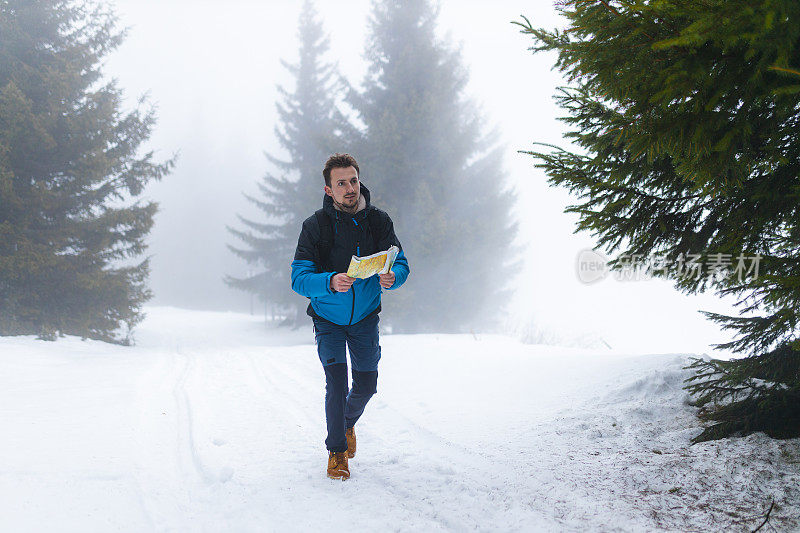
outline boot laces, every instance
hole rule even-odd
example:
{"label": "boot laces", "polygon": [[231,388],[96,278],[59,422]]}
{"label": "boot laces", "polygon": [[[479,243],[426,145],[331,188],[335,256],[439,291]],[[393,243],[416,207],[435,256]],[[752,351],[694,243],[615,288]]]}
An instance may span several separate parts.
{"label": "boot laces", "polygon": [[344,464],[346,460],[346,452],[333,452],[333,457],[336,464],[336,466],[340,466]]}

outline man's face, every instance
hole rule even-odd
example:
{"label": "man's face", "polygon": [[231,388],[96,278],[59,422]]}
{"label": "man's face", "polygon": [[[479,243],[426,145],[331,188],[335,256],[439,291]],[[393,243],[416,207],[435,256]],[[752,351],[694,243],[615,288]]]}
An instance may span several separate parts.
{"label": "man's face", "polygon": [[345,210],[353,210],[357,208],[360,196],[360,185],[357,172],[353,166],[345,168],[331,168],[331,183],[330,187],[325,185],[325,193],[332,197],[334,203],[338,205]]}

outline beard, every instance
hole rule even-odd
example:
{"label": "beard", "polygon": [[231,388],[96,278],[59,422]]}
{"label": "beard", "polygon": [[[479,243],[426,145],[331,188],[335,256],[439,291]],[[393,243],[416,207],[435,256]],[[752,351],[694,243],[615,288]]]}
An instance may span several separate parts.
{"label": "beard", "polygon": [[360,194],[356,194],[350,198],[344,197],[341,203],[334,200],[334,203],[343,211],[352,213],[356,212],[359,204]]}

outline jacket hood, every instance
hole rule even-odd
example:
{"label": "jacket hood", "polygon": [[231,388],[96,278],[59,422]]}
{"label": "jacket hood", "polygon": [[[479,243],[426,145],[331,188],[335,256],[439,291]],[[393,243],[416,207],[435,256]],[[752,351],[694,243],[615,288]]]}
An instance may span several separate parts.
{"label": "jacket hood", "polygon": [[[362,183],[360,183],[360,189],[359,208],[364,202],[364,208],[359,210],[356,214],[365,213],[371,207],[370,197],[370,193],[367,187]],[[350,214],[336,209],[331,196],[325,194],[323,198],[323,210],[328,214],[336,218],[337,213]]]}

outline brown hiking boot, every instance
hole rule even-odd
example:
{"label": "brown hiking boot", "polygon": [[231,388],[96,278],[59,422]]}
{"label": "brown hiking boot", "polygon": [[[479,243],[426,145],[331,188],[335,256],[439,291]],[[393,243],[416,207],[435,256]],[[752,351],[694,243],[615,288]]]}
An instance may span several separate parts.
{"label": "brown hiking boot", "polygon": [[348,447],[347,451],[347,455],[349,458],[353,458],[356,452],[356,438],[353,427],[347,428],[345,434],[347,442]]}
{"label": "brown hiking boot", "polygon": [[327,474],[329,478],[347,480],[350,475],[348,465],[347,452],[337,452],[329,451],[329,456],[327,470]]}

